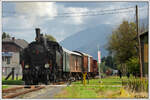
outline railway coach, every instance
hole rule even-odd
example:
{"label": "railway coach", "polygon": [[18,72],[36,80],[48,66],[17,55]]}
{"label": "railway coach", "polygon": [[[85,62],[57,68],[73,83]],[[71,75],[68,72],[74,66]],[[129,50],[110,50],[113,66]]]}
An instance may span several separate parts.
{"label": "railway coach", "polygon": [[73,78],[75,79],[73,80],[77,80],[82,79],[83,75],[82,77],[83,73],[87,73],[87,77],[93,77],[97,75],[98,68],[97,67],[97,63],[96,65],[97,61],[92,59],[94,58],[88,54],[82,52],[76,51],[70,51],[64,48],[63,49],[63,73],[65,78],[66,76],[66,79]]}
{"label": "railway coach", "polygon": [[82,75],[83,68],[82,65],[82,55],[79,53],[70,51],[64,48],[63,49],[63,74],[66,79],[73,78],[76,80],[81,79]]}
{"label": "railway coach", "polygon": [[85,73],[87,73],[87,76],[90,77],[95,77],[97,75],[98,69],[97,71],[98,68],[96,59],[95,61],[92,56],[88,54],[81,52],[77,51],[73,51],[79,53],[82,55],[82,64],[83,68],[82,72]]}

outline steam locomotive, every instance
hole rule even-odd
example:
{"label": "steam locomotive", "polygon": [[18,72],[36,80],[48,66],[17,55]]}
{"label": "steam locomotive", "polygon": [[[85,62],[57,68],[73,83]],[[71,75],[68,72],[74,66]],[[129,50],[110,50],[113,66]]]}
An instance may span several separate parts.
{"label": "steam locomotive", "polygon": [[20,63],[22,67],[23,76],[22,80],[24,81],[26,85],[36,85],[40,83],[48,84],[49,83],[53,82],[66,81],[70,79],[79,80],[79,79],[83,79],[82,76],[83,73],[88,73],[88,76],[91,77],[95,77],[98,73],[97,61],[92,58],[93,57],[89,55],[78,51],[70,51],[64,48],[58,43],[47,39],[41,34],[40,33],[40,29],[38,28],[36,28],[36,36],[35,41],[31,42],[25,49],[21,51],[20,56]]}

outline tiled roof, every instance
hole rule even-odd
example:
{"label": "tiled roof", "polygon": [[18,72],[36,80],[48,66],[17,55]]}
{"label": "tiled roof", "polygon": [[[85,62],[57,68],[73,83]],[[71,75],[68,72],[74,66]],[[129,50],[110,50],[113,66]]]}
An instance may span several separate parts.
{"label": "tiled roof", "polygon": [[14,40],[11,38],[6,38],[1,41],[7,43],[5,42],[14,43],[16,44],[22,48],[24,48],[28,46],[28,42],[22,39],[14,39]]}

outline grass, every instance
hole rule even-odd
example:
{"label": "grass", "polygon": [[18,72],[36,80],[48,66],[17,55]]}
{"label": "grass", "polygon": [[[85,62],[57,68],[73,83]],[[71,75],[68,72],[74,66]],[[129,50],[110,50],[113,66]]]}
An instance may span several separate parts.
{"label": "grass", "polygon": [[137,78],[131,77],[131,78],[127,80],[123,79],[123,86],[125,86],[132,91],[141,92],[148,92],[148,79],[146,78],[141,78],[143,79]]}
{"label": "grass", "polygon": [[10,88],[12,85],[21,85],[25,83],[22,81],[22,76],[18,76],[18,80],[17,81],[15,77],[13,81],[11,76],[10,78],[9,76],[9,79],[7,80],[5,80],[5,76],[2,76],[2,89]]}
{"label": "grass", "polygon": [[[2,85],[21,85],[25,83],[22,81],[22,76],[18,76],[18,80],[17,81],[15,77],[13,81],[10,76],[8,80],[7,79],[6,81],[4,76],[2,76]],[[5,86],[4,87],[5,89]]]}
{"label": "grass", "polygon": [[[22,80],[22,76],[18,76],[18,80]],[[6,76],[2,76],[2,80],[5,80]],[[10,77],[6,80],[12,80],[12,77]],[[16,77],[14,77],[14,80],[16,80]]]}
{"label": "grass", "polygon": [[[72,86],[67,87],[63,89],[63,91],[55,96],[57,98],[112,98],[114,96],[119,96],[120,94],[120,87],[116,87],[114,86],[116,85],[120,85],[121,87],[122,83],[122,80],[117,77],[110,77],[102,79],[101,78],[101,83],[100,81],[99,83],[100,79],[91,79],[89,82],[89,84],[86,84],[84,87],[82,83],[81,85],[81,81],[74,82],[73,81]],[[114,87],[112,87],[113,85]]]}
{"label": "grass", "polygon": [[129,98],[127,99],[132,98],[146,98],[148,97],[148,93],[133,93],[127,90],[123,87],[122,86],[122,80],[127,79],[125,80],[129,79],[126,77],[122,77],[122,79],[118,78],[120,77],[116,77],[112,76],[114,77],[109,77],[101,79],[93,79],[89,80],[89,84],[86,84],[85,87],[82,83],[81,85],[81,81],[77,81],[72,83],[71,86],[69,86],[63,89],[59,94],[55,95],[55,98],[67,98],[71,99],[72,98],[94,98],[96,99],[101,98],[105,99],[103,98]]}
{"label": "grass", "polygon": [[[89,84],[87,85],[100,85],[100,80],[102,82],[101,85],[122,85],[122,80],[118,77],[112,76],[114,77],[109,77],[101,79],[93,79],[89,80]],[[74,85],[81,84],[81,81],[76,81],[78,82],[71,83]],[[86,83],[88,83],[87,80]]]}
{"label": "grass", "polygon": [[25,83],[21,80],[2,80],[2,85],[23,85]]}
{"label": "grass", "polygon": [[2,85],[2,89],[5,89],[10,87],[7,85]]}

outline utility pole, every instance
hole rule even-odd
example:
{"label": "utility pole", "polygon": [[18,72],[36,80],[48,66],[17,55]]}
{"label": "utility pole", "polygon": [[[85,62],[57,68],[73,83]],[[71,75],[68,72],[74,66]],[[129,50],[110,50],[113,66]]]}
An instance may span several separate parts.
{"label": "utility pole", "polygon": [[142,68],[143,68],[142,64],[142,60],[141,57],[142,59],[141,54],[141,47],[140,38],[138,26],[138,6],[136,4],[136,27],[137,33],[138,45],[138,49],[139,57],[140,71],[140,76],[142,80],[143,75]]}

